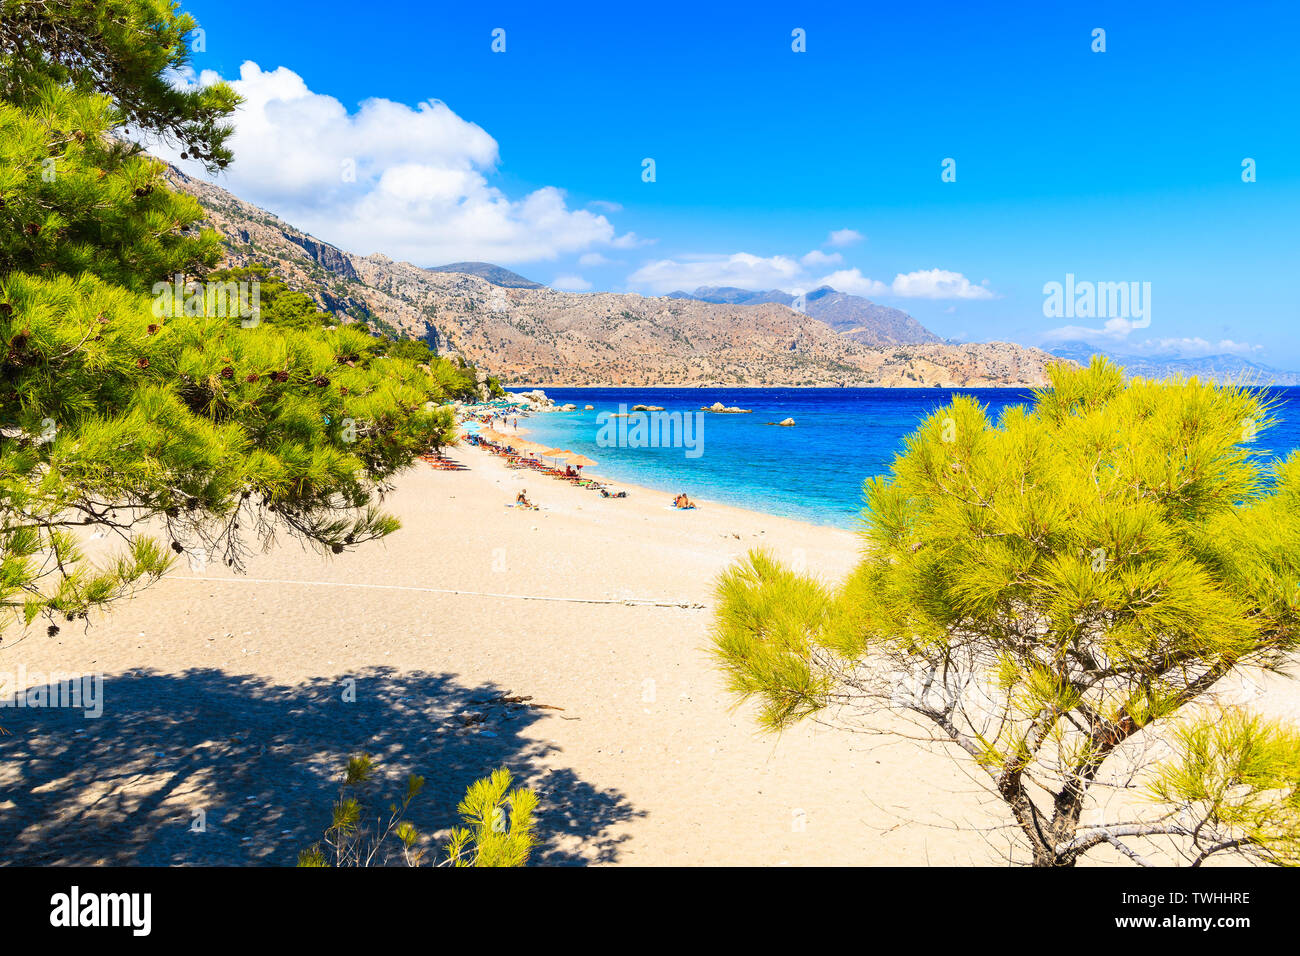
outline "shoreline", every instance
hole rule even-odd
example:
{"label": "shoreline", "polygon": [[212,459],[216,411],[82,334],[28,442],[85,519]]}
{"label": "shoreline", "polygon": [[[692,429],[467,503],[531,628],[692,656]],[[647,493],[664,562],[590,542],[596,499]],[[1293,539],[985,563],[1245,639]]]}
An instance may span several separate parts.
{"label": "shoreline", "polygon": [[[686,492],[697,505],[731,510],[742,514],[793,522],[811,529],[834,530],[857,535],[854,527],[829,522],[821,522],[732,503],[706,496],[700,496],[686,486]],[[600,463],[584,469],[584,477],[594,479],[612,488],[651,497],[663,496],[671,499],[675,493],[669,489],[657,488],[625,479],[608,477],[601,472]],[[520,413],[525,423],[531,415],[556,413],[557,408],[532,409],[526,413]],[[452,449],[468,449],[493,457],[489,452],[463,443],[443,450],[448,455]],[[521,426],[509,434],[527,438],[532,433],[529,428]],[[549,479],[545,474],[535,473],[539,479]],[[463,440],[467,435],[462,429],[459,437]],[[859,520],[860,512],[855,512],[854,522]],[[689,486],[689,480],[683,478],[682,485]],[[521,470],[520,474],[529,474]]]}
{"label": "shoreline", "polygon": [[[695,511],[675,511],[666,496],[617,481],[630,497],[617,500],[530,472],[515,472],[481,449],[458,445],[446,453],[463,468],[444,472],[420,463],[399,476],[385,504],[403,523],[391,537],[332,557],[283,542],[251,557],[243,575],[217,565],[198,575],[184,565],[86,628],[66,627],[54,637],[37,630],[0,648],[0,671],[104,674],[104,716],[94,721],[64,710],[5,711],[0,787],[8,802],[0,827],[13,863],[292,864],[298,851],[319,840],[347,757],[372,752],[390,793],[411,772],[429,779],[412,821],[435,838],[455,821],[455,806],[469,783],[503,764],[541,798],[537,864],[780,865],[989,862],[982,837],[898,823],[899,808],[916,821],[981,812],[960,770],[947,757],[895,739],[895,747],[808,722],[776,738],[758,732],[751,710],[737,706],[708,650],[713,581],[752,547],[765,547],[826,581],[840,580],[858,559],[859,541],[849,532],[710,502]],[[521,485],[542,510],[509,508]],[[198,809],[207,812],[208,830],[198,837],[188,829]]]}
{"label": "shoreline", "polygon": [[572,385],[556,383],[548,383],[524,385],[502,385],[507,392],[518,393],[538,389],[545,390],[622,389],[643,391],[662,390],[786,390],[809,391],[815,390],[832,391],[872,390],[893,391],[931,391],[935,389],[962,390],[1030,389],[1041,388],[1043,384],[1017,383],[1003,383],[971,386],[966,385],[792,385],[749,384],[745,385],[717,384],[667,384],[646,385],[600,384]]}
{"label": "shoreline", "polygon": [[[619,500],[529,471],[515,471],[483,449],[459,445],[446,450],[457,471],[419,463],[397,477],[384,505],[403,523],[390,537],[332,557],[284,542],[251,557],[242,575],[216,564],[200,574],[183,565],[106,616],[48,637],[40,627],[0,647],[0,673],[103,675],[103,716],[92,720],[67,709],[0,710],[8,736],[0,737],[0,834],[15,864],[292,865],[298,852],[322,838],[344,763],[359,752],[373,754],[388,795],[412,772],[428,779],[410,822],[441,842],[467,785],[503,765],[541,798],[535,863],[546,865],[1005,865],[989,830],[1008,822],[965,758],[914,739],[916,729],[884,714],[857,730],[807,720],[776,737],[759,731],[751,706],[736,703],[709,649],[716,576],[757,546],[828,584],[843,580],[862,556],[857,534],[719,503],[677,512],[661,494],[615,480],[630,496]],[[1283,677],[1260,676],[1273,704],[1295,707],[1296,696]],[[522,486],[542,510],[525,512],[510,506]],[[200,811],[207,830],[190,830]]]}

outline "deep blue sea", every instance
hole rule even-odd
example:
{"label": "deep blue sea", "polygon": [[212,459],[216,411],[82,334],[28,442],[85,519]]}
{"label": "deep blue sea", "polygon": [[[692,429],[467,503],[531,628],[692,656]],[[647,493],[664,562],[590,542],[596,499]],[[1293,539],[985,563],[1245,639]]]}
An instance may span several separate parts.
{"label": "deep blue sea", "polygon": [[[583,388],[548,388],[545,393],[559,404],[575,403],[579,411],[536,414],[520,422],[530,439],[570,449],[598,462],[589,472],[674,494],[684,491],[691,496],[823,524],[852,528],[861,512],[863,480],[887,472],[906,435],[915,429],[921,419],[959,393],[973,395],[986,405],[994,421],[1004,407],[1032,402],[1032,393],[1021,389],[925,389]],[[705,414],[699,457],[687,457],[683,448],[601,447],[597,414],[639,404],[663,406],[667,412],[693,413],[716,402],[754,410],[748,415]],[[1284,401],[1276,413],[1282,423],[1259,436],[1260,449],[1283,455],[1300,446],[1300,387],[1269,390]],[[797,426],[781,428],[764,424],[794,418]]]}

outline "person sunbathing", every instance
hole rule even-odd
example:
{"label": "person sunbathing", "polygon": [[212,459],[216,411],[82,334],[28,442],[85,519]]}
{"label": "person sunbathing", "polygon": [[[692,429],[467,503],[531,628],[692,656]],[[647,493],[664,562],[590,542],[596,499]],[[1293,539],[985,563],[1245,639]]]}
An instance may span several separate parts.
{"label": "person sunbathing", "polygon": [[516,506],[533,510],[537,510],[537,506],[531,503],[527,497],[526,490],[521,490],[517,496],[515,502]]}
{"label": "person sunbathing", "polygon": [[680,493],[674,500],[674,507],[680,510],[687,510],[696,508],[695,503],[691,502],[686,493]]}

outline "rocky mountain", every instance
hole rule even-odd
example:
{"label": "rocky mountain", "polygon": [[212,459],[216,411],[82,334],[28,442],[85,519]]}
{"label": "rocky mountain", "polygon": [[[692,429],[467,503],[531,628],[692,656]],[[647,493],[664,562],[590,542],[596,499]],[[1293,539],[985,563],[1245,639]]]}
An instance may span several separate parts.
{"label": "rocky mountain", "polygon": [[222,189],[172,169],[168,175],[173,186],[195,196],[209,213],[205,224],[224,236],[231,267],[261,262],[340,317],[363,318],[384,331],[422,338],[442,354],[459,354],[511,384],[554,385],[657,385],[984,386],[1042,384],[1048,353],[1009,344],[953,345],[930,343],[877,349],[841,334],[826,323],[778,302],[745,305],[612,293],[569,293],[538,286],[502,286],[479,274],[424,269],[377,254],[359,257],[322,241]]}
{"label": "rocky mountain", "polygon": [[1186,358],[1170,355],[1143,356],[1124,355],[1102,350],[1081,342],[1072,342],[1053,347],[1050,351],[1053,355],[1083,364],[1087,363],[1093,354],[1103,354],[1123,367],[1128,375],[1154,379],[1176,376],[1197,377],[1204,381],[1265,386],[1300,386],[1300,373],[1282,370],[1247,360],[1235,355],[1217,355],[1193,358]]}
{"label": "rocky mountain", "polygon": [[436,267],[428,267],[428,271],[456,273],[477,276],[494,285],[505,288],[529,288],[534,289],[543,288],[542,284],[527,279],[512,271],[490,263],[480,262],[458,262]]}
{"label": "rocky mountain", "polygon": [[876,304],[867,298],[838,291],[828,286],[822,286],[805,294],[801,304],[796,295],[780,290],[753,291],[730,287],[699,287],[692,293],[678,292],[670,293],[670,297],[739,305],[770,303],[798,306],[809,315],[827,324],[847,338],[875,347],[939,343],[944,341],[903,310]]}

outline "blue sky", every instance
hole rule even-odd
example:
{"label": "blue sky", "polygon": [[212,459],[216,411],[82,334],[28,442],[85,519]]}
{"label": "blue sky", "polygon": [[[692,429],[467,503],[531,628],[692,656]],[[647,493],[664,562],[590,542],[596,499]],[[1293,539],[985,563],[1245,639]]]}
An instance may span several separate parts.
{"label": "blue sky", "polygon": [[[1040,344],[1077,335],[1122,352],[1238,353],[1269,364],[1300,368],[1300,239],[1300,126],[1297,122],[1299,10],[1294,3],[1043,3],[882,5],[794,3],[612,5],[464,4],[187,0],[204,31],[194,68],[235,81],[249,100],[235,140],[236,163],[222,185],[353,253],[381,252],[422,265],[487,258],[558,288],[653,292],[710,283],[806,290],[823,281],[906,310],[944,337]],[[1065,318],[1044,315],[1044,284],[1076,281],[1151,283],[1146,316]],[[956,161],[956,182],[941,181],[941,162]],[[791,50],[795,28],[806,31],[806,53]],[[1257,182],[1241,181],[1246,158],[1255,160]],[[505,29],[505,53],[491,51],[496,28]],[[1096,28],[1105,29],[1105,53],[1092,52]],[[655,182],[642,181],[645,158],[655,161]]]}

